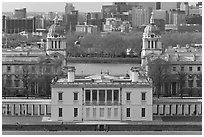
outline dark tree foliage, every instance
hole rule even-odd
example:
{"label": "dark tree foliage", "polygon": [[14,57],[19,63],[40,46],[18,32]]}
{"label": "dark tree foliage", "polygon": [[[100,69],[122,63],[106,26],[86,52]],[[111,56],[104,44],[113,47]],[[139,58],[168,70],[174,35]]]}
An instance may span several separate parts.
{"label": "dark tree foliage", "polygon": [[161,88],[162,84],[165,80],[167,78],[167,74],[168,62],[165,61],[159,58],[157,59],[156,59],[148,63],[149,70],[148,72],[148,76],[152,79],[153,85],[153,87],[155,88],[155,92],[157,95],[159,99],[161,92]]}

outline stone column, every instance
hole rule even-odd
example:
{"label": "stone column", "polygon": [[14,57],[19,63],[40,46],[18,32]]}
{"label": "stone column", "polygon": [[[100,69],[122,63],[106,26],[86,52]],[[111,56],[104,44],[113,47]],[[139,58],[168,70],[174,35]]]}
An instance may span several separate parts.
{"label": "stone column", "polygon": [[169,114],[171,117],[172,113],[172,104],[169,104]]}
{"label": "stone column", "polygon": [[194,110],[193,107],[194,104],[190,104],[189,108],[190,106],[190,117],[192,115]]}
{"label": "stone column", "polygon": [[25,111],[25,115],[27,115],[27,104],[25,104],[24,107]]}
{"label": "stone column", "polygon": [[160,104],[159,107],[159,115],[163,114],[163,104]]}
{"label": "stone column", "polygon": [[181,115],[182,113],[182,105],[180,104],[178,104],[178,109],[177,107],[178,110],[177,111],[178,113],[176,114]]}
{"label": "stone column", "polygon": [[38,107],[38,116],[40,116],[40,105],[36,106]]}
{"label": "stone column", "polygon": [[165,107],[165,111],[164,115],[167,116],[165,115],[169,114],[169,108],[170,110],[169,104],[166,104]]}
{"label": "stone column", "polygon": [[203,113],[201,113],[202,111],[202,104],[198,104],[197,107],[198,116],[199,115]]}
{"label": "stone column", "polygon": [[31,104],[31,116],[35,115],[34,114],[34,106],[35,105]]}
{"label": "stone column", "polygon": [[47,105],[45,103],[44,108],[44,114],[46,117],[47,113]]}
{"label": "stone column", "polygon": [[19,104],[18,115],[21,115],[21,104]]}
{"label": "stone column", "polygon": [[172,104],[171,109],[171,113],[173,116],[176,112],[176,104]]}
{"label": "stone column", "polygon": [[114,90],[112,90],[112,104],[114,104]]}
{"label": "stone column", "polygon": [[99,90],[97,90],[97,106],[99,103]]}
{"label": "stone column", "polygon": [[184,104],[184,116],[187,115],[188,115],[188,104]]}
{"label": "stone column", "polygon": [[107,103],[107,90],[105,90],[105,106]]}

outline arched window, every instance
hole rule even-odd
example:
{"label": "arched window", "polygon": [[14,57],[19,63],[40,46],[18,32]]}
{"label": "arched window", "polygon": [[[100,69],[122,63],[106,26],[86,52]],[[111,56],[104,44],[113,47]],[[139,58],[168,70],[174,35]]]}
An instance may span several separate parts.
{"label": "arched window", "polygon": [[53,41],[51,41],[51,44],[53,50]]}

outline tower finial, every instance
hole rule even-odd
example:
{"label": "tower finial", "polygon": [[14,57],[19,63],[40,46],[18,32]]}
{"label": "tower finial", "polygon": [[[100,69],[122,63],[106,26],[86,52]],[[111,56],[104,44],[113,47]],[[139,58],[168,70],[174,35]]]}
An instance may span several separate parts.
{"label": "tower finial", "polygon": [[151,13],[150,24],[154,24],[154,13],[153,12]]}

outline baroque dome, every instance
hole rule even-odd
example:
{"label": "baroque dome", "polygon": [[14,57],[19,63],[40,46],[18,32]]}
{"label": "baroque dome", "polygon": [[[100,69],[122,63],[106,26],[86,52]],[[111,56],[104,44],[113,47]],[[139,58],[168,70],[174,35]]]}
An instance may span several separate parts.
{"label": "baroque dome", "polygon": [[50,26],[48,33],[49,36],[57,37],[62,36],[66,35],[65,34],[65,30],[63,26],[60,26],[59,22],[58,21],[58,16],[57,14],[54,20],[54,24]]}
{"label": "baroque dome", "polygon": [[158,27],[154,24],[154,21],[153,12],[152,15],[150,19],[150,24],[145,27],[144,32],[145,33],[150,34],[148,33],[160,34],[160,31]]}

